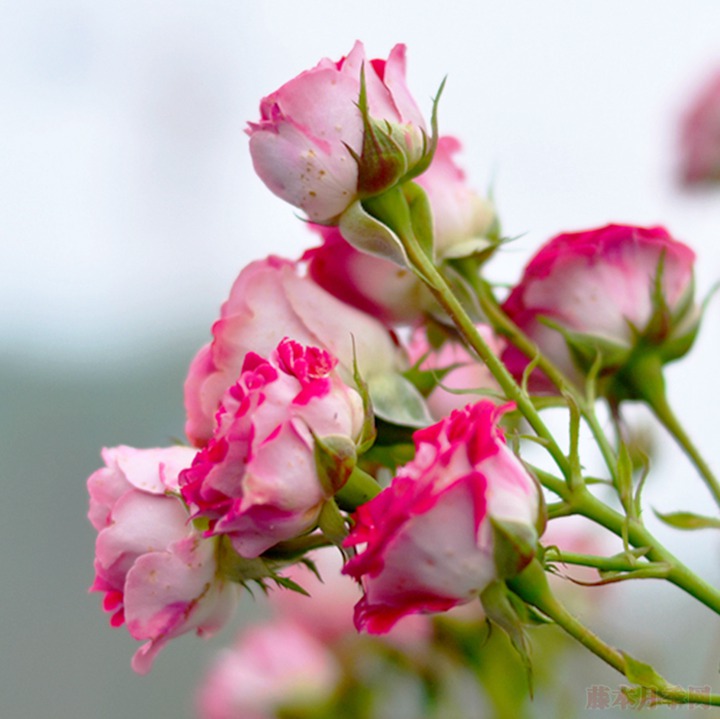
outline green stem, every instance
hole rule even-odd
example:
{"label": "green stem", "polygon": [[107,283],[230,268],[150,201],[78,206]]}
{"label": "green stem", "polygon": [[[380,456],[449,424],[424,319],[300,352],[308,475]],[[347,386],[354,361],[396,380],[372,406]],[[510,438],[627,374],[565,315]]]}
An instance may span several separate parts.
{"label": "green stem", "polygon": [[568,501],[578,513],[605,527],[620,537],[626,536],[630,544],[636,548],[647,548],[646,558],[650,561],[667,565],[669,569],[666,579],[720,615],[720,591],[709,584],[696,575],[658,541],[639,521],[627,518],[609,507],[595,497],[585,488],[579,488]]}
{"label": "green stem", "polygon": [[667,565],[637,561],[633,563],[622,557],[604,557],[567,552],[558,550],[553,547],[548,547],[545,554],[545,559],[550,562],[554,562],[594,568],[606,572],[634,572],[641,571],[644,578],[666,578],[669,570]]}
{"label": "green stem", "polygon": [[391,192],[366,201],[371,214],[383,221],[397,233],[401,240],[411,265],[426,283],[429,289],[451,319],[462,336],[487,367],[509,400],[514,402],[538,436],[542,438],[553,459],[565,477],[570,477],[571,470],[568,460],[540,416],[527,393],[523,391],[500,360],[492,351],[461,304],[457,299],[430,257],[422,249],[414,234],[406,203],[398,201],[398,196]]}
{"label": "green stem", "polygon": [[670,406],[665,393],[647,402],[657,418],[676,441],[686,455],[696,468],[718,506],[720,507],[720,483],[713,472],[688,435]]}
{"label": "green stem", "polygon": [[[660,676],[650,667],[641,664],[624,653],[609,645],[568,612],[562,604],[557,600],[548,587],[544,568],[535,560],[516,578],[508,582],[509,588],[522,599],[538,609],[572,637],[610,666],[628,678],[632,682],[651,690],[653,695],[674,703],[686,704],[690,703],[720,706],[720,695],[715,695],[689,691],[669,683]],[[647,672],[647,678],[639,676],[638,667],[642,667],[643,673]]]}

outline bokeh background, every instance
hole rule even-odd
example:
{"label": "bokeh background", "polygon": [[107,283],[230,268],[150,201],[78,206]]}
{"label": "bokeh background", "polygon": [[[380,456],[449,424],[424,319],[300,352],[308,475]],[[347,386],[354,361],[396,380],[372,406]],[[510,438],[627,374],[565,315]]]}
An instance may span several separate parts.
{"label": "bokeh background", "polygon": [[[182,382],[189,359],[203,342],[236,273],[248,261],[273,253],[297,257],[311,240],[291,208],[270,194],[253,173],[242,128],[257,117],[258,99],[323,56],[338,58],[362,38],[371,57],[384,56],[398,40],[409,44],[409,84],[425,110],[445,74],[449,79],[440,108],[441,131],[458,135],[466,146],[462,161],[475,188],[493,190],[507,234],[521,237],[492,267],[493,277],[512,282],[534,247],[554,234],[608,223],[663,224],[698,251],[697,285],[703,295],[720,276],[720,190],[686,193],[676,184],[676,124],[686,101],[720,62],[720,5],[714,0],[610,0],[587,4],[570,0],[445,2],[388,0],[249,3],[242,0],[61,0],[0,0],[0,671],[0,717],[11,719],[39,718],[193,717],[193,687],[215,649],[231,634],[209,644],[188,636],[166,648],[149,677],[134,676],[128,663],[135,644],[121,631],[111,630],[95,596],[86,594],[92,580],[93,532],[86,519],[85,477],[98,466],[102,445],[160,446],[183,434]],[[631,646],[681,683],[720,687],[720,622],[672,590],[650,583],[597,594],[610,639]],[[720,468],[718,440],[720,325],[718,303],[710,304],[702,334],[691,356],[669,371],[671,394],[679,412],[715,468]],[[689,466],[658,430],[658,469],[647,492],[651,507],[707,510],[707,498]],[[599,683],[616,689],[619,680],[592,659],[563,676],[561,686],[581,716],[604,714],[586,707],[586,688]],[[718,582],[718,539],[709,532],[688,535],[668,532],[662,534],[693,565]],[[258,610],[247,597],[246,617]]]}

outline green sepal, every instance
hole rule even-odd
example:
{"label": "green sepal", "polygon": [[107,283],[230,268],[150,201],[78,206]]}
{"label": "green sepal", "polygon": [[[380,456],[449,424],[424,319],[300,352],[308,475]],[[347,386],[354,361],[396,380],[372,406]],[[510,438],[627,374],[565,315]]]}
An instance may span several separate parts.
{"label": "green sepal", "polygon": [[572,331],[549,318],[543,316],[538,318],[541,323],[560,333],[565,340],[575,363],[583,373],[588,374],[598,361],[598,356],[602,357],[599,369],[600,374],[624,366],[631,354],[632,348],[626,344],[615,342],[601,336]]}
{"label": "green sepal", "polygon": [[428,142],[427,137],[422,157],[410,170],[403,180],[408,181],[424,173],[429,167],[433,159],[437,146],[439,137],[437,111],[440,99],[446,83],[447,77],[444,77],[434,98],[431,116],[431,135]]}
{"label": "green sepal", "polygon": [[536,554],[537,540],[537,535],[534,527],[521,523],[490,518],[490,522],[493,532],[493,557],[497,576],[502,579],[509,579],[519,574],[532,560]]}
{"label": "green sepal", "polygon": [[533,693],[532,680],[532,667],[530,655],[530,646],[523,620],[519,611],[524,614],[524,606],[514,598],[503,581],[497,580],[487,586],[480,596],[482,606],[488,620],[500,628],[507,634],[525,669],[529,692],[532,698]]}
{"label": "green sepal", "polygon": [[361,113],[363,124],[363,142],[360,156],[349,147],[345,146],[358,164],[358,174],[357,189],[361,197],[369,197],[380,193],[396,184],[408,171],[408,163],[406,153],[394,138],[392,126],[387,122],[373,120],[369,113],[364,66],[362,65],[360,79],[360,91],[357,106]]}
{"label": "green sepal", "polygon": [[360,200],[356,200],[341,214],[338,224],[338,229],[345,240],[359,250],[366,253],[392,262],[404,268],[411,267],[401,241],[397,234],[389,226],[368,213]]}
{"label": "green sepal", "polygon": [[286,557],[279,551],[272,552],[277,548],[272,548],[268,553],[254,558],[246,558],[241,556],[236,552],[227,536],[220,536],[217,541],[216,554],[218,575],[229,581],[240,584],[252,593],[251,583],[257,584],[264,593],[268,592],[268,581],[278,586],[309,596],[306,590],[294,581],[279,574],[278,570],[298,561],[313,569],[314,566],[310,560],[298,559],[295,552],[292,558]]}
{"label": "green sepal", "polygon": [[413,233],[424,254],[434,263],[435,259],[433,220],[431,206],[425,190],[419,184],[408,182],[401,186],[408,206]]}
{"label": "green sepal", "polygon": [[427,398],[436,387],[440,386],[443,378],[449,373],[463,365],[458,363],[450,365],[446,367],[428,370],[420,370],[419,367],[427,357],[427,354],[418,360],[416,364],[408,370],[403,372],[403,376],[413,384],[423,397]]}
{"label": "green sepal", "polygon": [[350,477],[345,485],[339,490],[335,496],[335,500],[339,508],[348,512],[354,512],[358,507],[374,498],[381,490],[381,488],[377,481],[369,474],[358,467],[355,467]]}
{"label": "green sepal", "polygon": [[348,530],[346,521],[334,499],[331,498],[325,502],[321,510],[318,520],[318,526],[322,534],[333,544],[342,549],[343,542],[348,535]]}
{"label": "green sepal", "polygon": [[[424,244],[416,237],[411,208],[405,193],[403,186],[396,186],[379,195],[363,200],[362,206],[367,215],[373,218],[392,233],[401,242],[403,253],[407,252],[407,246],[426,255],[430,262],[434,262],[432,254],[432,242],[428,242],[427,233],[432,233],[432,226],[425,228]],[[407,267],[429,287],[435,287],[437,281],[432,277],[423,273],[416,263],[411,263],[406,254],[403,267]],[[419,208],[420,216],[424,211]],[[417,222],[422,222],[418,217]]]}
{"label": "green sepal", "polygon": [[699,515],[694,513],[681,511],[668,513],[662,513],[656,510],[653,510],[658,519],[664,523],[674,528],[685,530],[694,530],[711,528],[716,529],[720,529],[720,519]]}
{"label": "green sepal", "polygon": [[343,487],[348,480],[356,464],[357,457],[355,443],[350,438],[343,435],[328,435],[321,438],[313,433],[314,443],[314,456],[317,475],[326,496],[332,496]]}
{"label": "green sepal", "polygon": [[357,454],[361,455],[370,449],[375,441],[377,436],[373,407],[367,383],[361,375],[357,361],[357,357],[354,336],[353,338],[353,378],[358,392],[362,400],[364,417],[362,426],[359,437],[356,441],[357,450]]}
{"label": "green sepal", "polygon": [[421,394],[411,382],[401,375],[389,373],[372,377],[368,381],[368,388],[375,412],[377,416],[393,424],[417,428],[425,427],[433,423],[433,419]]}

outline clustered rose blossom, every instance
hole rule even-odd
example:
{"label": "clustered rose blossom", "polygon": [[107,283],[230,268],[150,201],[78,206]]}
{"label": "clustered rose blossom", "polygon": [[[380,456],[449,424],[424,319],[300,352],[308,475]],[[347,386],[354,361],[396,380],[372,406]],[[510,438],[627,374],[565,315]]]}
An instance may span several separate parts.
{"label": "clustered rose blossom", "polygon": [[[425,615],[465,607],[489,588],[515,592],[512,581],[533,559],[544,524],[543,498],[533,476],[506,443],[499,422],[508,409],[496,378],[450,327],[451,303],[442,295],[438,301],[408,265],[412,240],[452,280],[483,263],[501,242],[494,206],[472,191],[455,159],[461,144],[453,137],[431,137],[405,82],[405,46],[396,44],[387,60],[367,60],[360,42],[339,63],[326,59],[261,100],[260,121],[249,125],[250,149],[257,174],[273,192],[306,213],[323,242],[294,261],[272,256],[242,268],[212,329],[212,340],[193,358],[185,384],[186,432],[192,447],[139,450],[124,446],[103,450],[104,466],[88,478],[89,519],[97,531],[94,590],[102,593],[114,627],[126,624],[130,635],[144,643],[131,663],[140,674],[149,671],[155,656],[171,638],[192,631],[208,635],[223,625],[235,605],[240,582],[306,588],[312,599],[290,591],[270,599],[280,618],[245,631],[211,670],[199,696],[199,710],[204,719],[269,719],[287,709],[310,713],[332,695],[341,680],[338,648],[354,613],[355,628],[390,638],[368,640],[384,646],[423,648],[432,642],[432,627]],[[501,308],[562,372],[579,384],[600,355],[600,379],[617,376],[645,351],[664,363],[685,354],[695,335],[699,314],[693,299],[693,252],[660,227],[610,226],[556,236],[534,256]],[[686,181],[720,177],[720,153],[710,94],[688,118]],[[480,322],[477,332],[519,381],[533,360]],[[537,369],[529,376],[531,392],[555,391]],[[380,247],[389,237],[400,244],[390,252]],[[473,305],[468,322],[482,321]],[[458,299],[470,301],[470,282]],[[371,448],[374,418],[379,441]],[[315,561],[326,584],[312,573]]]}
{"label": "clustered rose blossom", "polygon": [[686,185],[695,185],[720,182],[720,71],[716,71],[693,100],[682,121],[680,141],[681,179]]}
{"label": "clustered rose blossom", "polygon": [[414,434],[415,458],[399,470],[391,485],[372,500],[358,508],[353,529],[345,544],[360,549],[343,570],[363,583],[364,595],[355,608],[355,625],[372,633],[386,633],[401,617],[415,613],[444,611],[474,599],[498,576],[494,558],[493,519],[516,523],[533,532],[539,521],[539,494],[535,481],[505,443],[497,423],[503,409],[485,400],[452,413],[440,422]]}
{"label": "clustered rose blossom", "polygon": [[[664,360],[675,359],[688,350],[697,325],[697,310],[693,304],[693,268],[695,256],[691,249],[671,237],[665,228],[610,225],[593,230],[559,235],[543,246],[527,265],[521,281],[512,291],[502,308],[509,316],[568,377],[579,381],[595,358],[594,347],[602,353],[606,370],[616,369],[626,361],[630,353],[641,341],[657,349]],[[520,377],[529,360],[514,347],[508,347],[502,358],[513,373]],[[561,329],[592,350],[584,359],[571,349]],[[544,388],[539,379],[536,389]]]}
{"label": "clustered rose blossom", "polygon": [[89,519],[97,531],[95,577],[91,590],[105,593],[103,607],[112,614],[111,624],[117,627],[125,623],[132,638],[146,642],[134,655],[131,666],[139,673],[149,672],[155,657],[169,639],[194,630],[201,635],[210,635],[226,622],[235,605],[237,589],[219,577],[215,556],[215,539],[206,539],[192,527],[186,507],[177,497],[168,493],[178,491],[178,473],[192,461],[193,450],[182,447],[140,450],[121,446],[103,450],[104,467],[93,473],[88,480],[90,499]]}
{"label": "clustered rose blossom", "polygon": [[[426,149],[427,135],[424,120],[406,85],[405,76],[405,45],[395,45],[387,60],[366,60],[363,44],[357,41],[351,52],[337,63],[325,58],[314,68],[301,74],[261,101],[259,122],[249,124],[250,150],[255,170],[271,191],[291,204],[305,211],[311,221],[326,223],[333,221],[358,198],[359,166],[355,158],[363,154],[364,127],[362,115],[358,105],[363,71],[370,117],[384,129],[389,127],[397,152],[401,153],[408,171],[423,158]],[[380,184],[380,191],[399,178],[388,178],[389,182],[383,185],[383,176],[369,181]]]}
{"label": "clustered rose blossom", "polygon": [[183,496],[196,517],[205,517],[210,521],[209,532],[228,536],[237,552],[243,557],[254,558],[280,541],[293,538],[314,528],[324,503],[333,496],[332,488],[325,487],[316,467],[315,437],[342,436],[353,442],[360,436],[364,420],[363,402],[358,392],[344,384],[335,371],[337,360],[326,350],[304,346],[286,337],[267,360],[252,352],[246,354],[239,378],[222,396],[213,436],[195,458],[191,467],[181,472],[180,481]]}

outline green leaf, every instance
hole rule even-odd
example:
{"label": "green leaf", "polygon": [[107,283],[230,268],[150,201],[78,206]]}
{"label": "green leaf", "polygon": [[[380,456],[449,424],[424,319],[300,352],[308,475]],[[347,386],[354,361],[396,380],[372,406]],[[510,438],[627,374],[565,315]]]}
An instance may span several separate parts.
{"label": "green leaf", "polygon": [[417,428],[424,427],[434,423],[423,397],[410,381],[401,375],[389,373],[372,377],[368,380],[368,388],[375,412],[379,417],[393,424]]}
{"label": "green leaf", "polygon": [[700,515],[693,513],[680,511],[665,514],[653,509],[655,514],[661,521],[670,526],[678,529],[687,530],[694,530],[711,528],[720,529],[720,519]]}

